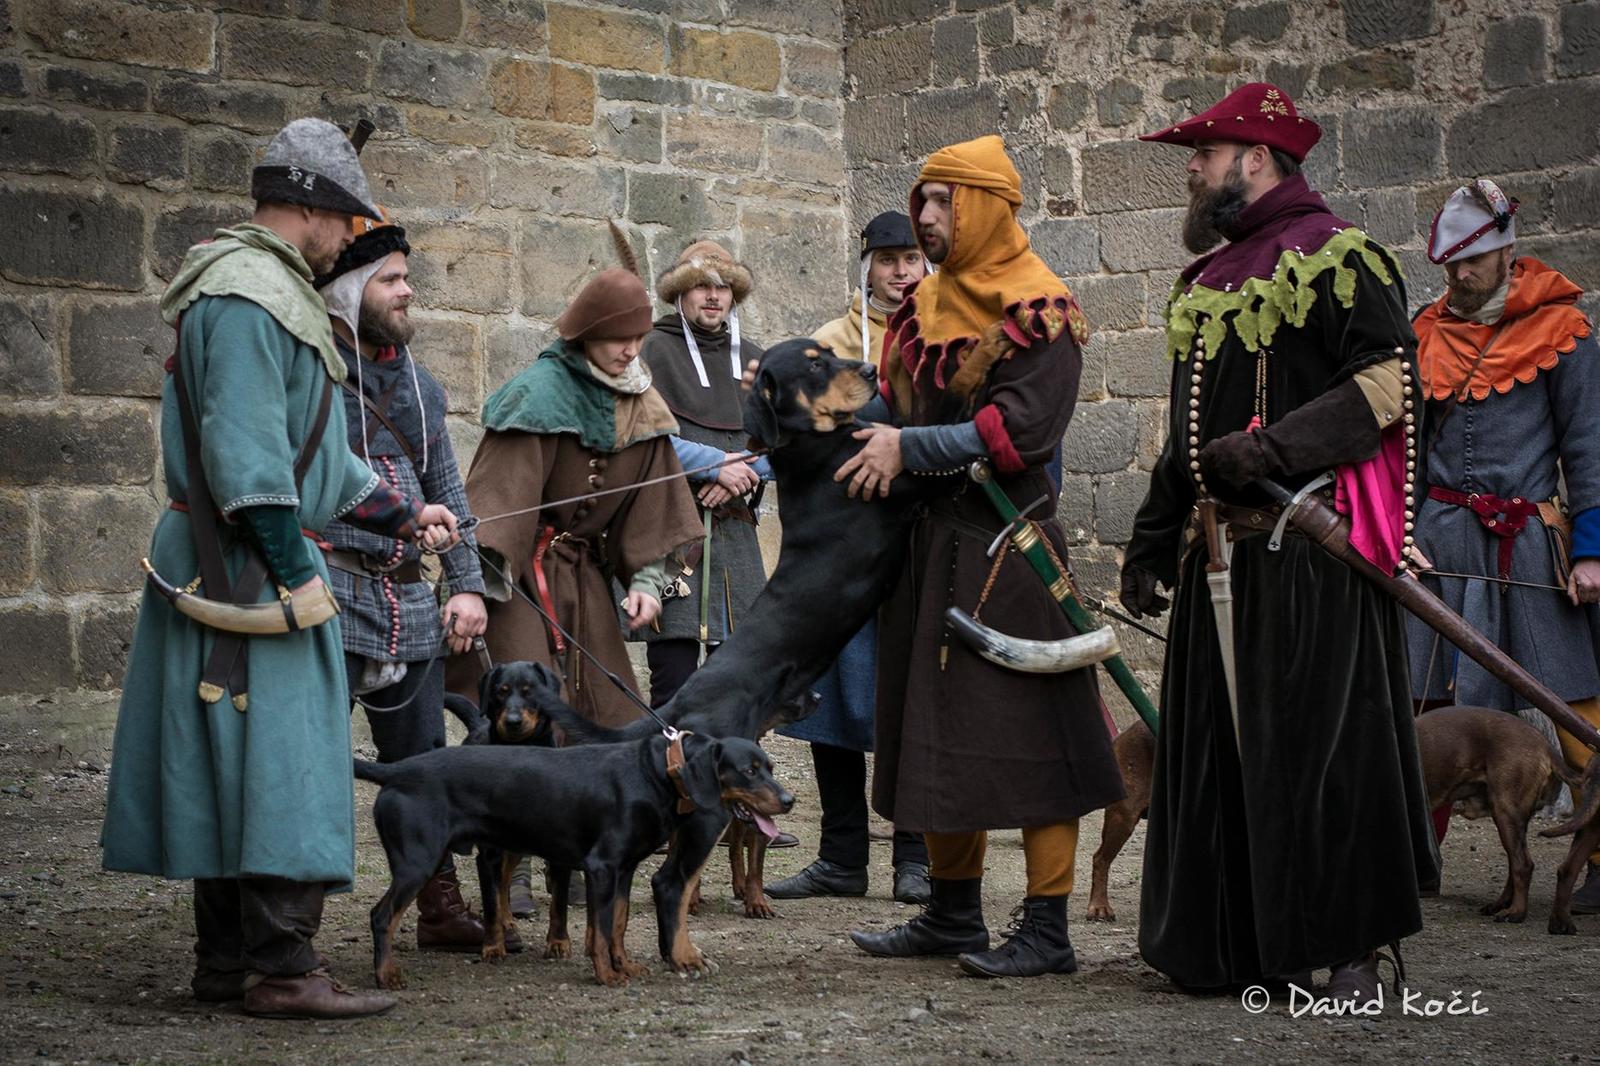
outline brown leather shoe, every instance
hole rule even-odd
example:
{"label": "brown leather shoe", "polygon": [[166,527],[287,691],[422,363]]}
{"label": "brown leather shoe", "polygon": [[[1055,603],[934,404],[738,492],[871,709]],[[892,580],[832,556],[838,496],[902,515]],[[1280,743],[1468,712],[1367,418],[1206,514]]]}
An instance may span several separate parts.
{"label": "brown leather shoe", "polygon": [[314,970],[305,974],[289,977],[267,977],[244,992],[243,1011],[258,1017],[296,1019],[341,1019],[375,1015],[391,1009],[398,1002],[394,997],[378,993],[354,992],[341,985],[324,970]]}
{"label": "brown leather shoe", "polygon": [[417,927],[417,942],[419,950],[479,952],[485,935],[482,924],[463,898],[455,870],[449,870],[437,874],[427,882],[417,898],[419,917]]}

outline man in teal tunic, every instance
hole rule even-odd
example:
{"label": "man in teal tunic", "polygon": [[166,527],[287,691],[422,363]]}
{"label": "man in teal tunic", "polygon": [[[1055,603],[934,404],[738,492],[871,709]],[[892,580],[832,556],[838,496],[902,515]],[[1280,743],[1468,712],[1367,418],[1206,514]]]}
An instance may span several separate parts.
{"label": "man in teal tunic", "polygon": [[[222,631],[201,625],[148,588],[140,610],[119,714],[102,842],[105,868],[195,881],[197,962],[192,984],[197,999],[219,1002],[241,999],[249,1013],[287,1017],[350,1017],[391,1008],[391,997],[352,993],[330,979],[313,945],[325,891],[349,887],[354,874],[354,809],[347,683],[338,617],[299,631],[246,638],[247,673],[234,668],[226,686],[199,685]],[[171,505],[158,522],[149,553],[154,570],[174,586],[189,586],[203,566],[188,500],[208,494],[215,508],[223,568],[233,586],[253,554],[264,560],[269,576],[256,602],[271,602],[284,590],[319,589],[327,577],[323,559],[304,539],[337,517],[389,534],[443,543],[456,523],[449,509],[412,500],[384,483],[349,450],[342,403],[331,403],[320,435],[316,432],[324,391],[345,375],[322,301],[310,284],[350,241],[352,215],[377,216],[354,150],[337,126],[304,118],[280,130],[251,176],[256,215],[191,249],[160,306],[179,336],[162,399],[163,462]],[[180,397],[187,394],[205,485],[193,484]]]}

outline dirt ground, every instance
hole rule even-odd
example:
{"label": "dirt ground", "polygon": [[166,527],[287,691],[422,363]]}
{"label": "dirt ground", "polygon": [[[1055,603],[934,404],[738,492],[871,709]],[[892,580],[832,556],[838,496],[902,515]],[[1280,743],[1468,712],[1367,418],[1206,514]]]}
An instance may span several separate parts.
{"label": "dirt ground", "polygon": [[[725,867],[714,863],[693,937],[721,969],[707,981],[684,981],[658,969],[622,991],[595,986],[585,963],[517,956],[500,965],[401,948],[410,983],[396,1009],[378,1020],[331,1024],[253,1020],[232,1007],[196,1004],[186,988],[192,962],[189,885],[101,872],[97,845],[109,734],[101,727],[64,746],[54,722],[74,709],[50,703],[0,710],[0,1059],[12,1062],[584,1062],[936,1062],[945,1060],[1195,1062],[1407,1061],[1599,1063],[1600,917],[1580,917],[1578,937],[1549,937],[1543,927],[1564,842],[1532,839],[1537,875],[1528,923],[1495,925],[1476,912],[1499,888],[1506,865],[1490,824],[1456,821],[1445,845],[1445,893],[1424,903],[1427,928],[1405,945],[1411,988],[1427,998],[1477,1000],[1479,1016],[1415,1017],[1391,1000],[1381,1018],[1295,1018],[1283,1000],[1252,1016],[1232,997],[1197,999],[1178,993],[1138,958],[1136,928],[1141,831],[1112,872],[1115,924],[1084,922],[1090,859],[1099,837],[1099,817],[1085,819],[1069,922],[1082,967],[1076,976],[996,983],[963,978],[950,960],[884,961],[860,955],[846,938],[850,928],[881,928],[909,917],[910,909],[890,902],[888,845],[874,845],[873,887],[867,899],[781,902],[777,921],[747,921],[729,898]],[[371,984],[367,910],[384,886],[384,863],[366,814],[373,792],[359,785],[358,890],[329,900],[320,946],[346,984]],[[808,862],[818,833],[814,780],[804,746],[779,738],[770,744],[781,777],[800,799],[786,826],[801,835],[802,847],[769,856],[769,877],[785,876]],[[1022,891],[1023,863],[1017,833],[992,836],[985,898],[990,926],[998,933]],[[634,887],[633,954],[653,958],[654,928],[645,875]]]}

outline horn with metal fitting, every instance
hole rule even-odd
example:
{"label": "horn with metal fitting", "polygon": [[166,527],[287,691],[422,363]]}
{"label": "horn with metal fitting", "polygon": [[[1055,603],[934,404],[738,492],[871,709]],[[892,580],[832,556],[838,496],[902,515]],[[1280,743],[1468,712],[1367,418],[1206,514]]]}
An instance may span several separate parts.
{"label": "horn with metal fitting", "polygon": [[988,661],[1015,671],[1027,673],[1061,673],[1098,664],[1120,654],[1120,643],[1114,630],[1108,626],[1067,639],[1046,641],[1014,637],[985,626],[959,608],[949,607],[945,614],[946,623],[967,645]]}
{"label": "horn with metal fitting", "polygon": [[292,594],[280,589],[278,602],[240,605],[210,600],[174,586],[159,575],[147,558],[140,561],[151,586],[183,615],[211,628],[227,632],[255,635],[268,635],[294,632],[318,626],[339,614],[337,601],[325,583],[312,588],[302,588]]}

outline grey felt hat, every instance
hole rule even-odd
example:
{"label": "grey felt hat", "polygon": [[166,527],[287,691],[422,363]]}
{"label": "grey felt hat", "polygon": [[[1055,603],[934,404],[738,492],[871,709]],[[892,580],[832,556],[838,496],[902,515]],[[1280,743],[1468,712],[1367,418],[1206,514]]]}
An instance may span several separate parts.
{"label": "grey felt hat", "polygon": [[319,118],[300,118],[286,125],[269,143],[260,164],[252,170],[251,196],[258,201],[292,203],[376,220],[382,217],[373,200],[355,148],[340,127]]}

